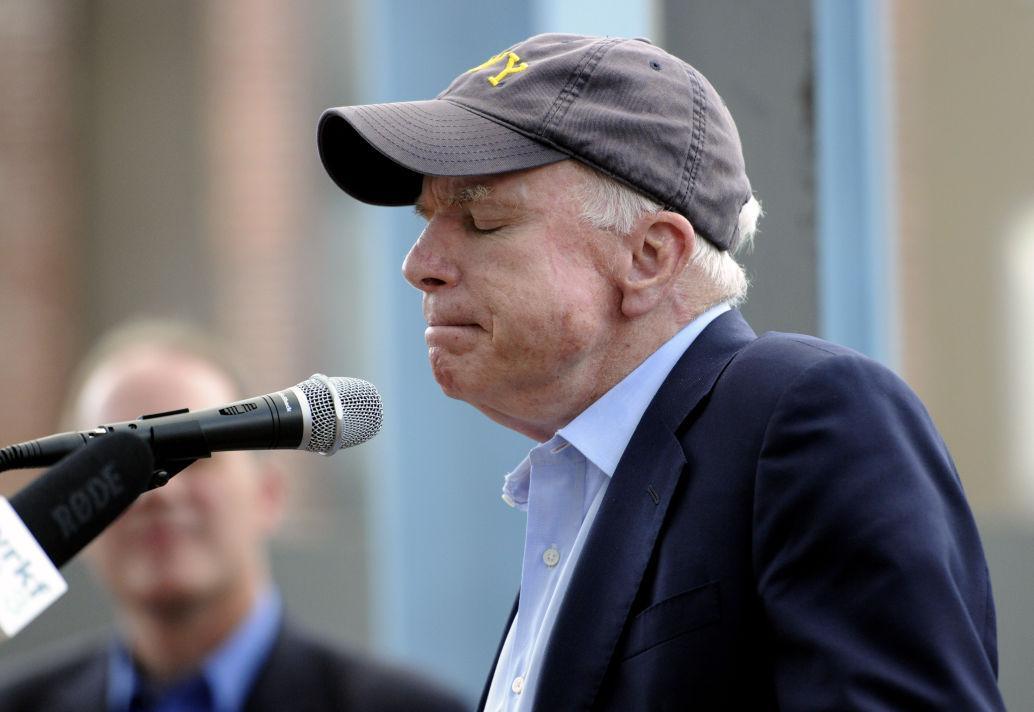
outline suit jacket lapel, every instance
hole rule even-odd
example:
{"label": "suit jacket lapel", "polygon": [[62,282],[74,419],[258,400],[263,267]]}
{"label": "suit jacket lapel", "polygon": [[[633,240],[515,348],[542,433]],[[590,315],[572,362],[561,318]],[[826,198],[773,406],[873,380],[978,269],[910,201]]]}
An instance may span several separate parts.
{"label": "suit jacket lapel", "polygon": [[544,655],[534,709],[589,709],[599,688],[625,624],[653,550],[671,498],[687,461],[676,433],[713,387],[719,376],[738,351],[756,337],[737,310],[719,316],[698,337],[672,370],[641,420],[613,476],[576,567]]}
{"label": "suit jacket lapel", "polygon": [[489,674],[484,684],[482,694],[477,709],[484,710],[487,703],[488,697],[500,656],[511,627],[518,612],[520,597],[518,593],[509,616],[493,660]]}
{"label": "suit jacket lapel", "polygon": [[245,696],[243,707],[245,712],[279,712],[288,703],[295,712],[308,712],[318,708],[315,700],[321,697],[304,691],[310,685],[321,685],[324,681],[318,676],[327,671],[323,668],[315,665],[311,654],[300,653],[297,634],[286,616],[281,622],[279,631],[266,660],[262,663],[251,688]]}

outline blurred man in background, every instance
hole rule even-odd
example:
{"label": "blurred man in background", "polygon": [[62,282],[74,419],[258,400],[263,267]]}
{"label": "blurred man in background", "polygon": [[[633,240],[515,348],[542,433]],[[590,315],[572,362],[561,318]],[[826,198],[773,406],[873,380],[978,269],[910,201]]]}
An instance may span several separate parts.
{"label": "blurred man in background", "polygon": [[[462,706],[445,693],[411,675],[338,650],[299,631],[284,617],[282,602],[271,579],[267,544],[285,512],[285,483],[282,474],[255,452],[228,452],[195,463],[162,488],[147,493],[85,552],[89,565],[114,600],[119,626],[115,642],[82,646],[8,672],[0,688],[0,712],[58,712],[76,710],[214,712],[308,710],[456,710]],[[181,407],[196,409],[239,400],[243,390],[214,343],[186,326],[155,322],[128,326],[105,339],[84,363],[69,405],[69,427],[84,427]]]}

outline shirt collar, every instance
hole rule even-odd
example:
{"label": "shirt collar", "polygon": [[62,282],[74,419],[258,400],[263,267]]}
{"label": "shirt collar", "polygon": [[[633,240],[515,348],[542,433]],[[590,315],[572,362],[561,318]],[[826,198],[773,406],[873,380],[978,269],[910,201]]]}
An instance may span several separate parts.
{"label": "shirt collar", "polygon": [[502,499],[510,507],[526,511],[529,495],[531,462],[529,453],[516,468],[505,476],[502,491]]}
{"label": "shirt collar", "polygon": [[203,666],[203,673],[211,686],[216,710],[229,712],[242,709],[248,692],[273,646],[279,628],[282,615],[282,605],[278,592],[268,587],[260,596],[248,617],[226,642],[207,659]]}
{"label": "shirt collar", "polygon": [[[218,712],[235,712],[242,709],[247,695],[259,671],[272,649],[282,618],[282,602],[275,588],[266,588],[260,596],[246,618],[223,644],[207,657],[201,666],[199,674],[204,678],[211,692],[214,708]],[[131,654],[122,642],[116,641],[109,656],[108,708],[112,712],[128,710],[133,696],[146,685],[138,668],[134,663]]]}
{"label": "shirt collar", "polygon": [[[728,304],[722,303],[707,310],[684,327],[617,384],[569,423],[557,431],[553,439],[536,447],[557,447],[565,442],[570,443],[607,476],[612,477],[623,453],[645,411],[678,360],[707,326],[716,318],[730,309]],[[502,498],[510,506],[526,511],[530,478],[531,463],[530,454],[504,479]]]}

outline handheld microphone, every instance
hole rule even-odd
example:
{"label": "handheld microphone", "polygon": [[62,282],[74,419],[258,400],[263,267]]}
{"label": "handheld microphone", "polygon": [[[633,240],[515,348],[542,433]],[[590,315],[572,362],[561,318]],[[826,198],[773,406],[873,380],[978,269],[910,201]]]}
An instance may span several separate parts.
{"label": "handheld microphone", "polygon": [[110,436],[91,442],[37,478],[8,501],[0,497],[0,638],[13,636],[62,595],[68,588],[58,570],[107,527],[148,488],[153,469],[152,455],[146,443],[131,434],[115,433]]}
{"label": "handheld microphone", "polygon": [[209,457],[216,451],[271,449],[298,449],[330,455],[339,449],[361,444],[377,433],[381,425],[382,409],[379,393],[369,382],[352,378],[334,378],[317,374],[288,389],[193,413],[186,409],[146,415],[136,420],[104,425],[91,430],[62,433],[0,448],[0,470],[51,465],[94,440],[125,431],[146,442],[150,447],[156,470],[170,476],[200,457]]}

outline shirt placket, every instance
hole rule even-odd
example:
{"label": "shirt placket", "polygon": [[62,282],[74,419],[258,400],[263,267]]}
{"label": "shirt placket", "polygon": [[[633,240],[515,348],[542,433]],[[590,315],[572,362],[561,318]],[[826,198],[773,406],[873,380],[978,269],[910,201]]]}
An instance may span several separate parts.
{"label": "shirt placket", "polygon": [[562,438],[556,438],[534,449],[530,456],[531,468],[528,501],[528,519],[523,562],[521,595],[516,623],[514,654],[510,667],[510,693],[514,701],[525,693],[531,653],[536,649],[544,612],[557,587],[557,582],[579,527],[584,496],[584,458]]}

